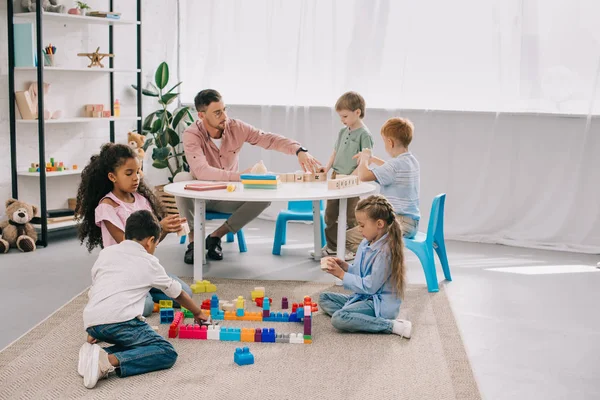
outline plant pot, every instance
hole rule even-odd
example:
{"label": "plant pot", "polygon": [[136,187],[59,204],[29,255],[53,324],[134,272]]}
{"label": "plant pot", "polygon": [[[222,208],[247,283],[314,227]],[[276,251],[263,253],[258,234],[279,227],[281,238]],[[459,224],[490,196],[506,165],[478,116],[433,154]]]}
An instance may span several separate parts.
{"label": "plant pot", "polygon": [[68,14],[75,15],[81,15],[81,10],[80,10],[77,8],[72,8],[68,10]]}
{"label": "plant pot", "polygon": [[166,215],[173,214],[179,214],[178,207],[177,209],[176,201],[174,196],[165,192],[163,188],[167,185],[159,185],[154,188],[155,192],[155,196],[156,196],[163,210]]}

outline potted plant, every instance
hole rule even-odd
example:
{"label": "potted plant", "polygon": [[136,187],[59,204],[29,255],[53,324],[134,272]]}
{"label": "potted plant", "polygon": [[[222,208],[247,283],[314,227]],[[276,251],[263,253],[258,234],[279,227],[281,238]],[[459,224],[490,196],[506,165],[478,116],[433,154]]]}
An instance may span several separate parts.
{"label": "potted plant", "polygon": [[80,1],[76,1],[76,8],[71,9],[67,12],[70,14],[81,15],[85,15],[87,11],[85,10],[91,10],[91,8],[87,3]]}
{"label": "potted plant", "polygon": [[[144,96],[156,98],[160,108],[146,116],[142,125],[142,133],[146,138],[143,149],[151,154],[152,168],[169,170],[168,182],[172,182],[174,177],[180,172],[189,170],[178,131],[190,125],[193,121],[193,117],[188,106],[177,107],[172,111],[168,110],[178,98],[179,94],[174,90],[183,83],[178,83],[166,90],[169,80],[169,68],[167,62],[161,62],[155,73],[154,84],[150,84],[150,88],[141,89]],[[163,200],[172,197],[162,191],[163,185],[155,185],[158,196]],[[134,89],[139,90],[136,85],[131,85]]]}

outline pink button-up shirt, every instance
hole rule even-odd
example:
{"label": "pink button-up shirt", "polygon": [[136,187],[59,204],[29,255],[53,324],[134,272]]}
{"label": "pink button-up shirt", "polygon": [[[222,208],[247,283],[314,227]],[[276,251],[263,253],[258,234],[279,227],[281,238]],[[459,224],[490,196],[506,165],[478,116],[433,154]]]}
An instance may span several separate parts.
{"label": "pink button-up shirt", "polygon": [[239,164],[239,154],[245,142],[270,150],[274,150],[294,156],[300,146],[298,142],[276,134],[264,132],[242,121],[234,119],[227,119],[222,137],[220,149],[214,144],[200,119],[186,129],[183,135],[184,150],[191,172],[195,179],[215,181],[240,181]]}

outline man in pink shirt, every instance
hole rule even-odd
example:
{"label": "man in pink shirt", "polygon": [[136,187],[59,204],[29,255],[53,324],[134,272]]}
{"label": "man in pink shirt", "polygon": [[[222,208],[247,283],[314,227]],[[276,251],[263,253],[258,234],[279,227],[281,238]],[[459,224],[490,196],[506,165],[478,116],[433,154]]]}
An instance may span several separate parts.
{"label": "man in pink shirt", "polygon": [[[174,182],[193,180],[218,181],[240,181],[239,162],[239,154],[245,142],[263,148],[297,156],[300,164],[305,171],[315,171],[322,166],[308,151],[297,142],[277,134],[264,132],[242,121],[228,118],[227,109],[220,94],[215,90],[207,89],[199,92],[195,98],[195,107],[198,113],[199,120],[186,129],[183,135],[184,150],[191,172],[181,172],[175,177]],[[221,238],[229,232],[236,232],[259,215],[259,214],[271,204],[267,202],[238,202],[206,201],[206,211],[228,213],[232,214],[226,222],[206,238],[207,257],[214,260],[222,260]],[[176,198],[179,211],[188,219],[189,225],[193,227],[193,199]],[[189,235],[190,243],[184,257],[186,263],[193,264],[193,244],[194,236],[192,231]]]}

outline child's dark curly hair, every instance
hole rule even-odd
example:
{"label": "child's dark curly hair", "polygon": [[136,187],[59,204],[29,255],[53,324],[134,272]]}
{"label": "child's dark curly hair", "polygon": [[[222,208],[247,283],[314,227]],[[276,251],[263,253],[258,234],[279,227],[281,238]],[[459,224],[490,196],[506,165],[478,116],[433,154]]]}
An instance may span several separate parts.
{"label": "child's dark curly hair", "polygon": [[[82,171],[81,182],[78,190],[75,214],[79,222],[78,237],[82,243],[87,240],[86,246],[90,253],[97,246],[103,247],[101,229],[95,224],[95,209],[106,195],[113,190],[113,184],[108,177],[109,172],[114,172],[117,168],[125,163],[127,159],[136,158],[137,154],[128,145],[108,143],[102,146],[100,153],[92,156],[89,163]],[[137,191],[148,200],[156,217],[160,220],[163,215],[162,209],[151,190],[145,184],[141,177]]]}

